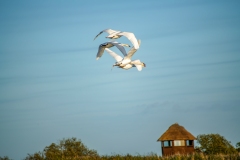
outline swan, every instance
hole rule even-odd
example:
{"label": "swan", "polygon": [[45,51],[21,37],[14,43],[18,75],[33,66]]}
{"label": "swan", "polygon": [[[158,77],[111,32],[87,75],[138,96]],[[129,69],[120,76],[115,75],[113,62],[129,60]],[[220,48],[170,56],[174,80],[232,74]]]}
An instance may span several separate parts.
{"label": "swan", "polygon": [[[139,60],[133,60],[132,62],[131,58],[133,55],[137,50],[133,47],[132,47],[126,56],[125,55],[123,59],[120,55],[119,55],[107,48],[104,49],[116,60],[116,63],[112,66],[115,67],[113,66],[118,66],[119,68],[126,69],[126,70],[131,68],[134,67],[135,67],[139,70],[137,71],[141,71],[143,67],[147,67],[145,66],[147,65]],[[129,63],[124,63],[123,65],[122,60],[123,62],[125,58],[125,61],[127,58],[128,62]],[[140,46],[140,39],[139,41],[138,40]]]}
{"label": "swan", "polygon": [[[127,55],[126,55],[122,52],[124,56],[124,58],[120,61],[119,61],[115,64],[118,66],[119,65],[120,66],[124,66],[132,61],[131,59],[134,54],[137,50],[137,48],[136,50],[133,46],[129,51]],[[138,40],[138,44],[140,47],[141,42],[142,41]]]}
{"label": "swan", "polygon": [[130,41],[133,45],[135,49],[139,49],[139,45],[136,38],[134,34],[130,32],[124,32],[110,29],[106,29],[102,31],[94,38],[94,40],[100,35],[104,32],[108,33],[109,35],[105,38],[116,39],[117,39],[123,36],[124,36],[130,40]]}
{"label": "swan", "polygon": [[124,65],[118,65],[118,62],[122,60],[123,58],[114,52],[107,48],[104,49],[117,61],[113,66],[114,68],[114,66],[118,66],[120,68],[127,70],[133,67],[136,67],[138,71],[141,71],[143,67],[147,67],[145,66],[147,65],[139,60],[130,61],[128,64]]}
{"label": "swan", "polygon": [[[102,31],[93,39],[95,40],[98,36],[104,32],[109,33],[107,34],[119,33],[122,31],[118,31],[110,29],[106,29]],[[116,37],[115,39],[117,39]],[[119,37],[118,36],[118,38],[119,38]]]}
{"label": "swan", "polygon": [[103,55],[105,47],[106,48],[110,48],[114,46],[115,46],[125,55],[127,55],[126,50],[125,51],[124,46],[126,47],[130,47],[130,45],[126,44],[119,43],[115,41],[111,42],[106,42],[99,45],[98,54],[97,52],[96,60],[97,60]]}

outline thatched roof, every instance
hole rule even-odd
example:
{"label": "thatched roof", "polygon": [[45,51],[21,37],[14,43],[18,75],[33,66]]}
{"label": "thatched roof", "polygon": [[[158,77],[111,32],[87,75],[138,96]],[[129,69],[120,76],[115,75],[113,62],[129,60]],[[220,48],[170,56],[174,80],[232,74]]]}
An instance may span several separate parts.
{"label": "thatched roof", "polygon": [[171,125],[168,129],[157,141],[173,140],[195,140],[196,138],[182,126],[181,127],[178,123],[174,123],[176,124]]}

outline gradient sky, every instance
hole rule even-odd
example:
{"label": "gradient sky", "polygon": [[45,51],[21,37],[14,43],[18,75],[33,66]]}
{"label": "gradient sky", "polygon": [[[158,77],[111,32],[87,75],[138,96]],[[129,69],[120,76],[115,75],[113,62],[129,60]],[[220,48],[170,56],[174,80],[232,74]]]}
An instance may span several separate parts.
{"label": "gradient sky", "polygon": [[[32,154],[42,150],[47,146],[64,138],[76,137],[91,149],[97,150],[100,155],[123,154],[146,154],[153,152],[161,155],[160,144],[157,140],[169,127],[176,122],[183,126],[194,135],[214,133],[218,133],[234,144],[240,141],[240,127],[239,123],[240,105],[240,1],[214,1],[204,0],[200,1],[184,0],[180,2],[176,0],[165,1],[153,0],[139,2],[138,0],[126,1],[113,1],[99,0],[80,1],[48,0],[38,1],[0,1],[0,137],[0,156],[7,156],[13,159],[24,159],[28,153]],[[106,53],[96,62],[96,56],[99,44],[107,42],[105,32],[94,41],[94,37],[102,30],[107,28],[131,32],[142,42],[140,48],[132,58],[139,59],[145,63],[147,67],[140,72],[135,68],[128,70],[114,68],[111,72],[111,67],[115,60]],[[131,44],[126,38],[122,37],[118,42]],[[120,54],[116,48],[111,49]]]}

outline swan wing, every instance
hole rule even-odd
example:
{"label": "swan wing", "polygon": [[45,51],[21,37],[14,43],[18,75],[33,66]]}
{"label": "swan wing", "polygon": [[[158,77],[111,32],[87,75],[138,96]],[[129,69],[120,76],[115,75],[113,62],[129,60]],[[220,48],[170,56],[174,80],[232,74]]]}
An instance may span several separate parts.
{"label": "swan wing", "polygon": [[136,67],[138,71],[141,71],[143,67],[141,64],[141,61],[139,60],[133,60],[135,61],[131,61],[131,65],[132,64]]}
{"label": "swan wing", "polygon": [[99,44],[98,54],[97,52],[96,60],[97,60],[103,55],[104,51],[104,49],[107,47],[103,44],[101,44],[100,46]]}
{"label": "swan wing", "polygon": [[[125,48],[122,46],[124,44],[118,43],[119,42],[113,41],[113,42],[107,42],[112,44],[115,46],[122,52],[123,55],[125,56],[127,56],[127,54]],[[124,45],[125,45],[125,44]]]}
{"label": "swan wing", "polygon": [[126,53],[126,52],[125,48],[123,46],[131,47],[130,46],[126,44],[122,44],[115,41],[111,42],[106,42],[99,45],[98,52],[96,57],[96,61],[97,60],[103,55],[105,48],[110,48],[114,46],[115,46],[121,51],[124,56],[128,55]]}
{"label": "swan wing", "polygon": [[123,58],[114,52],[107,48],[104,49],[118,62],[122,60]]}
{"label": "swan wing", "polygon": [[143,65],[139,65],[135,64],[136,67],[138,71],[141,71],[143,67],[141,66]]}
{"label": "swan wing", "polygon": [[139,49],[139,45],[137,40],[134,34],[130,32],[121,32],[117,34],[120,35],[127,37],[133,45],[135,49]]}
{"label": "swan wing", "polygon": [[111,34],[117,32],[121,32],[119,31],[110,29],[106,29],[102,31],[105,32],[109,34]]}
{"label": "swan wing", "polygon": [[147,65],[139,60],[133,60],[135,61],[131,61],[131,65],[132,63],[135,67],[136,65],[136,68],[139,70],[137,71],[141,71],[143,67],[147,67],[145,66]]}
{"label": "swan wing", "polygon": [[[136,50],[133,46],[129,51],[127,55],[127,56],[130,60],[134,54],[137,50],[137,48]],[[141,42],[140,38],[138,41],[139,47],[141,43]]]}

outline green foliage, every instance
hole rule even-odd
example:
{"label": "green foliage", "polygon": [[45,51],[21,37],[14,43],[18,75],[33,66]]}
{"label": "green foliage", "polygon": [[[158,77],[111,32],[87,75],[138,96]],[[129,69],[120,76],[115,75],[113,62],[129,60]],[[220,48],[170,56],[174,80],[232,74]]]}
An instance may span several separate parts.
{"label": "green foliage", "polygon": [[64,159],[73,160],[84,159],[88,158],[95,159],[100,156],[97,153],[97,151],[88,149],[81,141],[82,140],[78,140],[75,138],[69,138],[71,139],[67,139],[59,140],[61,141],[57,144],[53,143],[50,145],[44,148],[43,152],[39,152],[32,155],[30,154],[24,159],[26,160],[66,160]]}
{"label": "green foliage", "polygon": [[104,155],[106,156],[101,156],[99,160],[158,160],[162,158],[160,157],[155,154],[148,155],[144,156],[138,155],[129,155],[131,154],[121,155],[118,154],[114,155],[110,155],[112,156]]}
{"label": "green foliage", "polygon": [[239,153],[240,151],[240,142],[236,143],[236,149]]}
{"label": "green foliage", "polygon": [[[27,160],[240,160],[240,155],[237,154],[235,149],[235,152],[229,152],[229,150],[227,154],[205,154],[202,152],[197,153],[188,155],[175,155],[163,157],[159,156],[155,153],[151,153],[147,155],[129,155],[131,154],[121,155],[117,154],[108,156],[110,155],[98,156],[97,151],[88,149],[81,141],[82,140],[78,140],[75,138],[71,138],[69,139],[64,139],[59,141],[59,143],[53,143],[48,146],[46,146],[42,152],[37,152],[33,154],[28,154],[28,156],[24,159]],[[199,135],[198,138],[200,140],[206,140],[208,143],[212,141],[215,143],[215,138],[218,137],[218,141],[217,142],[221,144],[220,142],[223,141],[225,146],[227,144],[229,148],[230,143],[224,139],[225,138],[219,135],[212,136],[215,137],[210,139],[207,139],[213,135]],[[11,160],[7,157],[5,157],[1,158],[0,156],[0,160]],[[240,147],[240,143],[237,143],[236,147]],[[223,151],[223,149],[219,150]]]}
{"label": "green foliage", "polygon": [[218,134],[202,134],[197,136],[197,140],[200,145],[201,146],[197,149],[200,149],[200,151],[208,155],[213,154],[231,154],[236,153],[236,149],[231,145],[229,141],[228,141],[222,136]]}
{"label": "green foliage", "polygon": [[1,157],[0,155],[0,160],[10,160],[8,156]]}
{"label": "green foliage", "polygon": [[119,154],[108,156],[107,155],[99,157],[99,159],[97,160],[240,160],[240,158],[238,154],[234,154],[224,155],[220,154],[214,155],[205,155],[202,153],[198,153],[187,155],[175,155],[163,157],[156,155],[158,154],[151,154],[143,156],[139,155],[134,156],[129,154],[125,155],[119,155]]}
{"label": "green foliage", "polygon": [[[221,154],[211,155],[206,155],[202,153],[198,153],[187,155],[175,155],[163,157],[159,156],[156,154],[152,153],[148,155],[132,155],[128,154],[124,155],[117,154],[113,155],[106,155],[95,157],[86,156],[82,157],[72,157],[64,158],[53,157],[43,158],[40,153],[36,153],[34,158],[33,154],[31,158],[27,160],[66,160],[67,159],[72,160],[76,159],[77,160],[118,160],[240,160],[240,156],[237,154],[231,154],[225,155]],[[39,155],[40,155],[40,159],[39,159]]]}
{"label": "green foliage", "polygon": [[44,160],[44,156],[43,153],[39,152],[35,153],[33,155],[29,154],[28,155],[25,159],[26,160]]}

